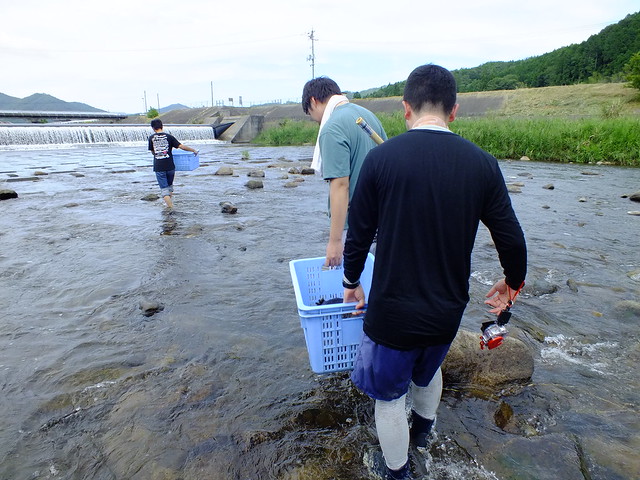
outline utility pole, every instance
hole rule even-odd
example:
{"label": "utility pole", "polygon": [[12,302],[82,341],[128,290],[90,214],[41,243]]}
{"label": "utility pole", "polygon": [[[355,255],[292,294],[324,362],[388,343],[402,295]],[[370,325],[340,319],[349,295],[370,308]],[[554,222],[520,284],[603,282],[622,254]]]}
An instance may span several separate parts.
{"label": "utility pole", "polygon": [[315,53],[314,44],[315,40],[313,27],[312,29],[308,36],[311,41],[311,55],[306,59],[311,62],[312,74],[312,79],[315,78]]}
{"label": "utility pole", "polygon": [[159,93],[157,93],[157,99],[158,109],[158,113],[160,110],[160,104],[159,97]]}
{"label": "utility pole", "polygon": [[148,112],[147,102],[146,89],[144,92],[144,109],[145,109],[144,111],[145,113]]}
{"label": "utility pole", "polygon": [[213,85],[213,81],[211,81],[211,106],[213,109],[214,105],[214,100]]}

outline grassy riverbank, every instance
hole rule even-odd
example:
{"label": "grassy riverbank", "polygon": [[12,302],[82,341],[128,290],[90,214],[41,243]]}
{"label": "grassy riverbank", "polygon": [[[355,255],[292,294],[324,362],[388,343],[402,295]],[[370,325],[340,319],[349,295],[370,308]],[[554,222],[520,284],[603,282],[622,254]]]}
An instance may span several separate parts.
{"label": "grassy riverbank", "polygon": [[[511,118],[495,116],[473,118],[460,118],[451,124],[452,131],[474,142],[499,159],[518,159],[525,156],[535,161],[543,161],[585,163],[607,163],[640,167],[640,117],[571,119],[555,118]],[[284,120],[275,127],[266,129],[254,142],[261,144],[278,146],[314,143],[317,136],[318,126],[312,122],[295,120]],[[377,114],[390,138],[405,131],[404,119],[399,111],[391,114]]]}
{"label": "grassy riverbank", "polygon": [[[450,125],[453,131],[474,142],[498,158],[505,159],[517,159],[526,156],[535,161],[590,163],[602,162],[640,167],[640,96],[637,90],[626,87],[622,84],[583,84],[575,85],[459,94],[460,116]],[[254,142],[269,145],[298,145],[316,142],[318,125],[299,118],[267,122],[267,128]],[[380,118],[389,138],[406,131],[399,97],[361,103]]]}

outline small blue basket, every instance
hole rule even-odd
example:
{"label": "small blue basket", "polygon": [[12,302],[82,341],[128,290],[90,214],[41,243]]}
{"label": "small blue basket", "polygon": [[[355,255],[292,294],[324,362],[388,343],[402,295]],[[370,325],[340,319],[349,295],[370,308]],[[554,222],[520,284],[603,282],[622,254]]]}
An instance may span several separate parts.
{"label": "small blue basket", "polygon": [[173,159],[176,171],[189,171],[194,170],[199,167],[199,155],[189,151],[176,151],[175,148],[172,152]]}
{"label": "small blue basket", "polygon": [[[327,270],[324,266],[325,257],[290,261],[290,271],[294,288],[301,323],[304,333],[312,371],[316,373],[329,373],[352,369],[363,334],[362,327],[364,314],[353,315],[357,312],[353,303],[316,304],[322,300],[326,301],[337,298],[342,298],[344,290],[342,286],[343,272],[342,267]],[[370,289],[374,260],[374,256],[369,254],[360,280],[367,296]]]}

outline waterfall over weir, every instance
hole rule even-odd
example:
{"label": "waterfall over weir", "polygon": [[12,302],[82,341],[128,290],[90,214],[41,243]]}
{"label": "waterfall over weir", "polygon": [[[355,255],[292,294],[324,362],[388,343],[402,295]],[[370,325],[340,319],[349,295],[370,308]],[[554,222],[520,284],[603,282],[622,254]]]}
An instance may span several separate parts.
{"label": "waterfall over weir", "polygon": [[[0,125],[0,145],[43,145],[66,144],[78,144],[121,143],[146,141],[153,132],[149,125],[84,125]],[[164,131],[175,136],[182,142],[193,140],[212,140],[216,138],[213,127],[209,125],[165,125]]]}

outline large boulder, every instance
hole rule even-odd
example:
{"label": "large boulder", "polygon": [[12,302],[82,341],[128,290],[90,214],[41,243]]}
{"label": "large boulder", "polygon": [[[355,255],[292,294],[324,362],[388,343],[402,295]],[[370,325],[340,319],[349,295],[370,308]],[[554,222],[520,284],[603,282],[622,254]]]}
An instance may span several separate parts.
{"label": "large boulder", "polygon": [[460,330],[454,340],[442,366],[444,381],[448,384],[464,384],[499,388],[515,383],[520,384],[530,380],[534,370],[533,356],[528,347],[521,341],[515,338],[507,336],[502,345],[490,350],[480,348],[480,332],[476,333],[464,330]]}

